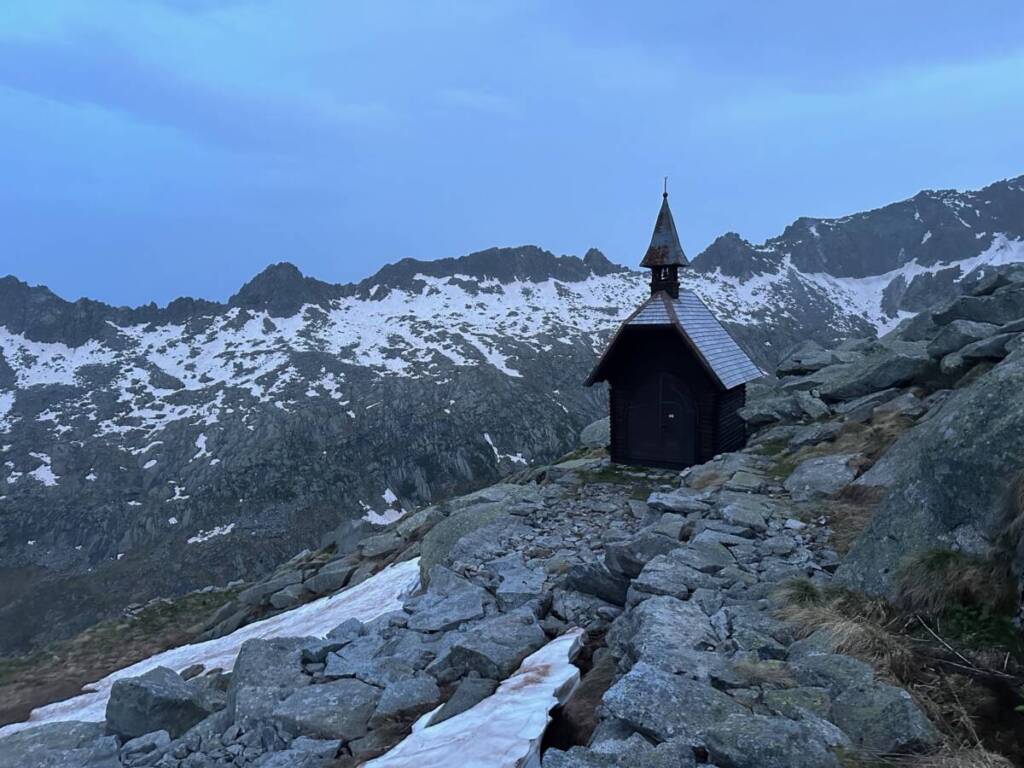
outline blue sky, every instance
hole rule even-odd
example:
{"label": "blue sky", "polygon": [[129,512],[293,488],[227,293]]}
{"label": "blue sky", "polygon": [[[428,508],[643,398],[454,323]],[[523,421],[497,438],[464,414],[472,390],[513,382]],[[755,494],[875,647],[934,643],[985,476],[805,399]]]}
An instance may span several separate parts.
{"label": "blue sky", "polygon": [[926,188],[970,188],[1024,172],[1024,3],[980,0],[972,4],[937,2],[664,2],[428,0],[5,0],[0,9],[0,272],[49,286],[69,299],[84,295],[119,304],[162,303],[182,294],[223,300],[269,262],[288,260],[325,281],[353,281],[400,257],[441,258],[497,245],[536,244],[559,253],[581,253],[594,245],[622,264],[639,261],[656,215],[662,175],[670,176],[671,199],[685,249],[693,256],[726,230],[759,242],[801,215],[831,216],[874,207]]}

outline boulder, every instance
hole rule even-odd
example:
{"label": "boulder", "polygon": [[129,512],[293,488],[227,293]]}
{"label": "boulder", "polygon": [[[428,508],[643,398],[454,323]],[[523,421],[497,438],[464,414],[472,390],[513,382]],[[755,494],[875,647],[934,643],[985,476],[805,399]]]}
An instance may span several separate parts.
{"label": "boulder", "polygon": [[[848,586],[873,594],[892,594],[894,577],[902,561],[937,548],[956,549],[979,556],[988,556],[994,543],[1002,537],[1007,527],[1006,483],[1024,472],[1024,406],[1019,395],[1024,388],[1024,349],[1013,353],[969,386],[953,392],[923,420],[906,432],[857,482],[857,486],[874,487],[885,493],[868,526],[839,567],[837,577]],[[1018,574],[1024,564],[1024,544],[1018,538],[1013,563]]]}
{"label": "boulder", "polygon": [[566,576],[566,584],[567,588],[587,594],[593,595],[609,603],[620,606],[625,604],[627,590],[629,586],[629,579],[621,574],[612,574],[602,563],[586,563],[573,565]]}
{"label": "boulder", "polygon": [[258,583],[242,591],[237,598],[242,604],[257,606],[264,602],[272,595],[288,586],[301,582],[303,578],[300,571],[291,571]]}
{"label": "boulder", "polygon": [[253,768],[331,768],[336,765],[335,758],[342,746],[341,742],[337,740],[325,740],[300,737],[292,741],[286,750],[267,753],[258,758],[251,764]]}
{"label": "boulder", "polygon": [[360,620],[353,617],[346,620],[326,634],[327,639],[337,642],[344,645],[367,633],[365,626]]}
{"label": "boulder", "polygon": [[935,322],[942,326],[958,319],[1001,325],[1024,317],[1024,289],[1009,286],[990,295],[980,296],[962,296],[956,299],[946,308],[933,314]]}
{"label": "boulder", "polygon": [[857,454],[836,454],[808,459],[799,464],[785,481],[783,485],[795,501],[804,501],[832,497],[852,482],[856,477],[856,471],[849,466],[851,461]]}
{"label": "boulder", "polygon": [[874,392],[856,399],[838,404],[835,409],[838,414],[844,416],[851,421],[864,421],[870,416],[874,408],[899,396],[904,391],[895,387],[877,392]]}
{"label": "boulder", "polygon": [[671,512],[664,512],[655,524],[650,527],[651,532],[662,534],[674,540],[678,541],[682,539],[688,523],[687,518],[682,514]]}
{"label": "boulder", "polygon": [[424,583],[429,581],[429,570],[436,564],[444,564],[456,543],[462,538],[479,529],[499,521],[513,523],[514,519],[510,516],[508,503],[500,502],[485,502],[458,510],[439,522],[425,535],[422,541],[420,568]]}
{"label": "boulder", "polygon": [[762,505],[756,502],[750,503],[742,499],[738,499],[726,504],[720,509],[720,514],[723,520],[732,525],[750,529],[758,533],[763,533],[768,529],[762,509]]}
{"label": "boulder", "polygon": [[849,736],[856,747],[873,754],[890,754],[928,751],[938,746],[942,738],[934,726],[916,705],[908,692],[900,688],[879,683],[849,687],[833,701],[830,719]]}
{"label": "boulder", "polygon": [[631,605],[650,596],[663,595],[684,599],[695,590],[701,588],[713,588],[716,584],[712,577],[688,565],[678,561],[670,555],[659,555],[648,563],[629,587],[628,601]]}
{"label": "boulder", "polygon": [[1007,344],[1016,338],[1018,334],[1010,333],[1001,333],[971,343],[959,350],[958,355],[967,360],[992,359],[1003,359],[1008,353]]}
{"label": "boulder", "polygon": [[828,744],[817,730],[804,723],[783,718],[760,715],[731,715],[721,722],[711,724],[706,731],[706,746],[710,759],[724,768],[834,768],[840,765]]}
{"label": "boulder", "polygon": [[791,394],[781,394],[773,396],[759,397],[750,401],[737,412],[750,428],[756,428],[782,421],[797,419],[803,414],[803,410],[795,397]]}
{"label": "boulder", "polygon": [[305,638],[250,639],[242,644],[233,669],[227,693],[227,714],[234,722],[244,727],[269,715],[276,703],[289,695],[296,689],[310,684],[310,678],[303,672],[302,653],[309,640]]}
{"label": "boulder", "polygon": [[334,682],[303,688],[293,693],[273,708],[272,719],[285,732],[293,736],[304,735],[319,739],[336,739],[348,741],[365,736],[369,721],[381,696],[381,690],[356,679],[345,679]]}
{"label": "boulder", "polygon": [[926,380],[935,366],[922,341],[896,350],[884,349],[870,355],[860,362],[833,366],[813,375],[819,376],[817,389],[822,400],[828,402],[845,401],[883,390]]}
{"label": "boulder", "polygon": [[271,606],[278,610],[285,610],[296,606],[311,598],[313,593],[303,584],[297,583],[288,586],[270,596],[269,601]]}
{"label": "boulder", "polygon": [[474,672],[482,677],[503,680],[515,671],[524,658],[544,645],[548,639],[531,611],[524,608],[477,622],[462,630],[447,633],[442,639],[435,660],[426,668],[440,683],[448,683]]}
{"label": "boulder", "polygon": [[987,296],[1002,288],[1018,283],[1024,282],[1024,271],[1019,264],[1011,264],[993,270],[979,279],[969,293],[974,296]]}
{"label": "boulder", "polygon": [[967,320],[954,320],[941,328],[938,333],[927,345],[928,354],[934,358],[939,358],[956,351],[971,343],[988,337],[996,333],[998,326],[988,323],[983,323]]}
{"label": "boulder", "polygon": [[421,676],[395,682],[385,688],[370,719],[370,725],[375,728],[388,721],[408,721],[435,708],[441,702],[441,692],[433,679],[427,676]]}
{"label": "boulder", "polygon": [[332,561],[324,565],[319,571],[304,582],[304,586],[317,595],[331,594],[341,589],[345,586],[356,569],[356,565],[343,559]]}
{"label": "boulder", "polygon": [[502,610],[511,610],[522,606],[533,600],[544,591],[546,576],[544,568],[536,564],[527,564],[522,555],[518,553],[511,554],[491,561],[487,564],[487,570],[496,577],[498,584],[493,592]]}
{"label": "boulder", "polygon": [[444,721],[471,708],[494,693],[498,686],[498,682],[491,679],[479,677],[465,677],[458,684],[451,696],[430,720],[430,724],[433,725]]}
{"label": "boulder", "polygon": [[322,541],[324,546],[335,545],[335,557],[342,557],[356,551],[361,540],[368,535],[372,529],[369,522],[361,518],[344,521]]}
{"label": "boulder", "polygon": [[807,340],[798,345],[785,354],[777,367],[777,372],[779,376],[799,375],[813,372],[837,362],[834,353],[812,340]]}
{"label": "boulder", "polygon": [[605,741],[599,746],[594,744],[589,748],[573,747],[567,751],[549,749],[544,753],[543,768],[696,768],[696,762],[692,747],[683,739],[676,739],[654,745],[640,735],[633,733],[629,738]]}
{"label": "boulder", "polygon": [[420,538],[421,534],[427,531],[443,518],[443,514],[438,506],[430,506],[404,516],[395,524],[394,529],[403,539],[407,540]]}
{"label": "boulder", "polygon": [[115,736],[105,736],[103,723],[69,722],[50,723],[31,728],[0,738],[0,768],[121,768],[121,763],[118,757],[118,743]]}
{"label": "boulder", "polygon": [[581,431],[579,441],[584,447],[595,448],[601,448],[607,446],[610,442],[610,417],[605,417],[589,424]]}
{"label": "boulder", "polygon": [[834,697],[853,687],[872,685],[874,678],[874,671],[870,665],[848,656],[828,653],[818,653],[795,659],[790,655],[790,670],[794,678],[803,686],[826,689]]}
{"label": "boulder", "polygon": [[764,705],[774,713],[795,720],[800,719],[810,713],[818,717],[828,719],[831,709],[832,701],[827,689],[815,687],[795,687],[775,690],[765,690],[763,697]]}
{"label": "boulder", "polygon": [[801,427],[797,427],[787,436],[786,440],[789,448],[793,450],[806,446],[817,445],[821,443],[834,441],[842,431],[842,425],[833,421]]}
{"label": "boulder", "polygon": [[735,558],[726,546],[718,541],[694,540],[685,546],[671,552],[669,556],[672,561],[689,567],[706,574],[714,574],[729,566],[735,565]]}
{"label": "boulder", "polygon": [[123,764],[134,767],[151,765],[157,761],[171,742],[171,738],[167,731],[160,730],[133,739],[125,743],[120,750],[120,756]]}
{"label": "boulder", "polygon": [[657,492],[650,494],[646,503],[652,508],[656,510],[682,514],[694,512],[701,513],[708,511],[710,507],[704,493],[687,488],[681,488],[666,492]]}
{"label": "boulder", "polygon": [[211,713],[203,708],[186,682],[174,671],[164,667],[157,667],[138,677],[119,679],[113,683],[106,709],[106,722],[109,731],[126,739],[133,739],[158,730],[165,730],[175,739]]}
{"label": "boulder", "polygon": [[802,412],[808,417],[812,419],[827,418],[831,413],[829,406],[825,404],[823,400],[805,391],[798,391],[794,393],[794,397]]}
{"label": "boulder", "polygon": [[358,549],[360,554],[365,558],[373,558],[388,555],[398,551],[403,544],[403,539],[395,530],[389,530],[382,533],[364,538],[359,542]]}
{"label": "boulder", "polygon": [[441,632],[453,629],[464,623],[484,616],[485,606],[494,603],[485,589],[458,576],[443,566],[436,565],[430,569],[428,590],[422,595],[406,601],[405,610],[411,613],[407,623],[408,629],[424,632]]}
{"label": "boulder", "polygon": [[691,601],[686,602],[670,596],[655,596],[641,603],[614,623],[608,642],[610,647],[618,650],[620,656],[634,662],[642,662],[671,673],[687,672],[689,668],[693,651],[706,651],[716,648],[717,637],[708,618],[697,604]]}
{"label": "boulder", "polygon": [[672,674],[640,661],[604,694],[603,703],[608,713],[643,734],[658,741],[665,741],[678,737],[696,745],[702,744],[709,729],[732,714],[749,714],[748,710],[726,694],[717,690],[707,683]]}
{"label": "boulder", "polygon": [[605,547],[605,564],[609,572],[617,576],[623,576],[631,579],[636,577],[647,563],[658,555],[667,553],[680,546],[680,542],[662,534],[642,531],[634,536],[624,541],[608,543]]}

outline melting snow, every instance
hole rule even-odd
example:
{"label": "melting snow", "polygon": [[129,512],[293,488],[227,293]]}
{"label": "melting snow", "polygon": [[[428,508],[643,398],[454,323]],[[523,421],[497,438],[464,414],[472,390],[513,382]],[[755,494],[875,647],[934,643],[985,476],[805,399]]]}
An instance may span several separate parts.
{"label": "melting snow", "polygon": [[187,544],[192,544],[203,543],[215,537],[230,534],[234,529],[237,523],[231,523],[226,525],[216,527],[210,530],[202,530],[197,534],[187,539]]}
{"label": "melting snow", "polygon": [[203,457],[211,455],[207,450],[206,446],[207,444],[207,439],[205,433],[198,435],[195,441],[195,446],[200,450],[193,456],[192,461],[194,461]]}
{"label": "melting snow", "polygon": [[365,768],[420,768],[424,766],[459,766],[463,768],[515,768],[521,766],[540,766],[539,747],[553,708],[565,702],[579,682],[579,670],[572,663],[581,642],[582,630],[576,629],[552,641],[524,660],[518,671],[502,683],[495,693],[468,710],[436,725],[429,725],[430,714],[421,719],[410,735],[382,757],[369,761]]}
{"label": "melting snow", "polygon": [[521,453],[511,454],[501,454],[494,444],[489,434],[485,432],[483,436],[485,440],[491,448],[496,456],[496,460],[500,462],[503,459],[509,459],[514,463],[526,465],[528,463]]}
{"label": "melting snow", "polygon": [[190,496],[182,493],[182,488],[176,481],[168,481],[173,486],[174,492],[174,496],[166,500],[166,502],[185,500],[189,499]]}
{"label": "melting snow", "polygon": [[61,343],[49,343],[30,340],[20,334],[12,333],[0,326],[0,351],[15,371],[17,387],[21,388],[46,384],[75,385],[76,371],[83,366],[107,364],[115,360],[115,351],[104,348],[100,342],[92,340],[78,347],[69,347]]}
{"label": "melting snow", "polygon": [[202,664],[207,669],[220,668],[231,671],[242,642],[253,638],[323,636],[348,618],[356,618],[365,623],[382,614],[401,608],[403,598],[419,585],[418,558],[394,565],[358,585],[338,594],[320,599],[265,620],[248,625],[225,637],[168,650],[132,665],[85,687],[88,692],[73,698],[34,710],[27,722],[17,723],[0,728],[0,737],[46,722],[72,721],[103,722],[111,686],[116,680],[140,675],[158,666],[165,666],[178,672],[194,664]]}
{"label": "melting snow", "polygon": [[51,457],[44,453],[30,452],[30,455],[42,462],[37,468],[27,474],[32,477],[45,486],[52,487],[58,485],[59,477],[54,474],[51,465]]}
{"label": "melting snow", "polygon": [[15,399],[15,393],[7,391],[0,391],[0,432],[5,432],[9,431],[11,424],[7,417],[13,407]]}
{"label": "melting snow", "polygon": [[363,519],[374,525],[386,525],[394,522],[400,519],[407,514],[407,510],[403,509],[398,504],[398,498],[390,488],[387,488],[382,495],[382,497],[389,508],[382,512],[378,512],[364,502],[359,501],[364,511]]}

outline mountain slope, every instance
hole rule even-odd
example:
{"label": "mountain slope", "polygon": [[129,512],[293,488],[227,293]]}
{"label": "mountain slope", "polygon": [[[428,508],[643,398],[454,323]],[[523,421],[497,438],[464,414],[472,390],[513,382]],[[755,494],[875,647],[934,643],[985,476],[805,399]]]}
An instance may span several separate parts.
{"label": "mountain slope", "polygon": [[[581,260],[526,246],[431,262],[404,260],[355,285],[332,285],[304,276],[288,263],[269,267],[224,304],[185,298],[164,307],[114,308],[88,299],[72,303],[8,276],[0,284],[0,651],[73,631],[138,600],[259,573],[300,548],[318,543],[320,532],[349,519],[392,519],[400,510],[482,485],[528,462],[548,460],[570,448],[579,429],[603,411],[605,394],[579,385],[611,332],[648,291],[644,275],[615,266],[593,249]],[[1024,220],[1024,181],[1018,178],[975,193],[924,193],[907,202],[839,220],[802,219],[765,245],[752,246],[732,235],[718,239],[683,276],[767,368],[787,346],[809,337],[824,343],[886,330],[915,304],[941,300],[977,278],[980,266],[1022,258],[1020,222]]]}

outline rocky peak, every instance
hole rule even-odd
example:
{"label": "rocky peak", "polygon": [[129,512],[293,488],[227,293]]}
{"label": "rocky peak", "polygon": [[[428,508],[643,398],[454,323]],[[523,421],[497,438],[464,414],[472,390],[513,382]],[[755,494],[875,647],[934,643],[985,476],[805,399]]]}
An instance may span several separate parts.
{"label": "rocky peak", "polygon": [[339,295],[340,291],[338,287],[303,275],[295,265],[287,262],[281,262],[268,267],[244,285],[229,301],[230,306],[256,310],[265,310],[272,315],[281,317],[294,315],[306,304],[322,304]]}
{"label": "rocky peak", "polygon": [[625,267],[613,263],[599,250],[595,248],[589,248],[583,258],[584,264],[590,269],[593,274],[600,276],[616,272],[625,271]]}
{"label": "rocky peak", "polygon": [[62,342],[72,346],[78,345],[93,337],[104,335],[105,321],[114,311],[110,306],[88,299],[81,299],[72,303],[61,298],[44,286],[31,286],[11,276],[0,279],[0,327],[5,327],[11,332],[21,334],[35,341],[50,342]]}
{"label": "rocky peak", "polygon": [[[559,256],[533,245],[487,249],[460,257],[426,261],[409,258],[387,265],[358,285],[362,292],[369,293],[379,288],[418,291],[423,289],[423,281],[416,279],[418,275],[439,278],[452,278],[461,282],[496,281],[503,284],[519,281],[539,283],[552,279],[568,282],[580,282],[594,275],[605,275],[625,269],[612,263],[598,250],[591,248],[583,259],[575,256]],[[372,297],[379,298],[384,294],[377,292]]]}
{"label": "rocky peak", "polygon": [[1002,234],[1011,240],[1024,234],[1024,176],[995,183],[977,191],[924,191],[909,199],[864,212],[838,218],[801,217],[785,228],[781,235],[755,247],[732,232],[720,237],[694,260],[694,268],[704,273],[721,269],[723,274],[744,279],[756,273],[775,271],[788,255],[794,267],[805,273],[826,273],[835,277],[860,278],[888,273],[912,262],[927,267],[964,260],[980,253],[993,243],[995,235]]}
{"label": "rocky peak", "polygon": [[720,270],[723,275],[735,277],[745,280],[757,274],[776,270],[776,260],[762,248],[757,248],[733,231],[720,236],[692,262],[692,267],[695,271],[708,273]]}

